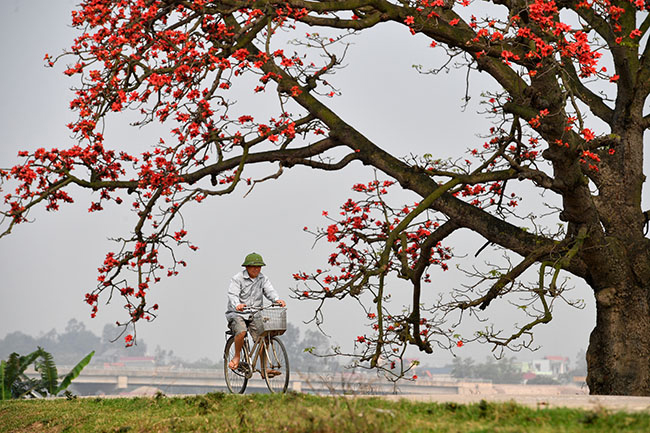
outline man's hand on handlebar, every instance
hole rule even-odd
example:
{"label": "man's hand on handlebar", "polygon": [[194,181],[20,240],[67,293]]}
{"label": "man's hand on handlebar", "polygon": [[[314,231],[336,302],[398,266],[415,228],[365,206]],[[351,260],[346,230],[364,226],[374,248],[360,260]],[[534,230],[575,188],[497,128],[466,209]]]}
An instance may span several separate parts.
{"label": "man's hand on handlebar", "polygon": [[[247,304],[241,303],[242,304],[238,304],[235,308],[237,311],[242,312],[248,308]],[[278,300],[273,303],[273,304],[281,307],[286,307],[286,302],[283,300]],[[255,310],[254,307],[253,310]]]}

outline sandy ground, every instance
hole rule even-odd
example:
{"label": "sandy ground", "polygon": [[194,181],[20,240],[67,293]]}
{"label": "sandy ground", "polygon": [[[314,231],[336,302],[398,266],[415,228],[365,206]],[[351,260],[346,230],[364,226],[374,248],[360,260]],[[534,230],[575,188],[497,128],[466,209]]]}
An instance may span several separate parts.
{"label": "sandy ground", "polygon": [[406,399],[414,401],[443,403],[452,402],[462,404],[479,403],[482,399],[491,402],[511,402],[535,408],[555,408],[562,407],[595,410],[604,410],[635,412],[645,412],[650,413],[650,397],[616,396],[568,395],[516,395],[508,394],[486,395],[471,395],[451,394],[429,395],[417,394],[419,395],[398,395],[382,396],[388,399],[393,400]]}

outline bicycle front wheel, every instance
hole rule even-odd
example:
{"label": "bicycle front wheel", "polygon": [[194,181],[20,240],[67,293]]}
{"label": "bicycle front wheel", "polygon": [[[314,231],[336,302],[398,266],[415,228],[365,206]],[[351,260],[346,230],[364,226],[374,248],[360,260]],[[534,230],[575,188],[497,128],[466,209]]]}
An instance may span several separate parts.
{"label": "bicycle front wheel", "polygon": [[265,338],[264,351],[262,358],[262,370],[265,381],[270,392],[275,393],[283,393],[287,390],[289,382],[290,370],[289,361],[286,350],[281,340],[275,337]]}
{"label": "bicycle front wheel", "polygon": [[[235,354],[235,345],[234,336],[231,336],[227,341],[224,352],[224,370],[225,380],[228,390],[232,393],[243,393],[245,392],[248,380],[246,373],[243,368],[239,368],[235,371],[230,368],[228,364]],[[244,353],[246,349],[242,348],[241,361],[245,359]]]}

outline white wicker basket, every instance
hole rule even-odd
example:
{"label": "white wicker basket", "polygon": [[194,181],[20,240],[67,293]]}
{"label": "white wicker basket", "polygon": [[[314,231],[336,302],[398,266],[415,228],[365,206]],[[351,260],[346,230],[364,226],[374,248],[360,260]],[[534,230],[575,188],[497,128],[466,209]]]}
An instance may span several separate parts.
{"label": "white wicker basket", "polygon": [[260,336],[277,335],[282,335],[286,330],[286,308],[280,307],[270,307],[255,313],[252,318],[253,323]]}

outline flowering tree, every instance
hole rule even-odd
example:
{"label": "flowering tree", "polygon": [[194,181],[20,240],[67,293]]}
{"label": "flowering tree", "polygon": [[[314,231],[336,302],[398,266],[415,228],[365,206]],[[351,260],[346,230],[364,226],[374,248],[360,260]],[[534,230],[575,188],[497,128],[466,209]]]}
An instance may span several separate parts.
{"label": "flowering tree", "polygon": [[[174,276],[185,262],[177,255],[190,243],[180,214],[185,206],[231,192],[239,185],[282,175],[283,169],[301,165],[321,170],[338,170],[357,160],[384,173],[388,179],[355,186],[363,198],[345,203],[341,220],[334,220],[322,234],[338,246],[330,259],[331,270],[297,274],[309,287],[298,295],[323,301],[374,294],[366,309],[374,333],[358,336],[362,361],[390,372],[409,343],[429,352],[433,343],[448,347],[473,338],[499,346],[525,345],[534,325],[551,320],[553,302],[563,298],[564,286],[557,281],[561,270],[584,280],[594,291],[598,316],[588,351],[588,384],[592,393],[650,395],[650,242],[643,233],[649,213],[641,208],[644,133],[650,126],[650,116],[644,110],[650,88],[650,49],[645,35],[650,25],[646,0],[516,1],[495,0],[480,4],[467,0],[342,0],[338,1],[262,0],[85,0],[73,14],[73,24],[81,33],[63,56],[45,56],[48,64],[67,61],[66,73],[80,81],[70,106],[79,116],[69,127],[79,140],[75,147],[19,153],[23,162],[0,172],[4,192],[3,235],[27,220],[30,209],[39,205],[53,211],[73,200],[68,191],[73,185],[99,192],[88,211],[97,212],[112,204],[129,206],[135,213],[133,234],[118,239],[118,249],[107,254],[96,288],[85,296],[95,314],[100,298],[122,296],[130,314],[122,325],[155,318],[157,305],[147,304],[147,292],[163,275]],[[447,52],[450,63],[491,76],[502,89],[484,98],[494,124],[485,143],[478,143],[466,162],[446,163],[430,156],[402,159],[380,148],[325,104],[338,93],[329,81],[347,52],[346,37],[387,23],[402,25],[405,31],[428,38],[430,46]],[[472,271],[474,284],[428,306],[421,303],[429,266],[445,266],[453,252],[442,243],[458,229],[468,229],[483,237],[490,247],[510,252],[508,264]],[[140,114],[139,127],[156,121],[169,126],[170,135],[142,154],[107,147],[102,133],[107,116],[130,109]],[[441,321],[453,311],[473,315],[510,296],[531,320],[507,335],[488,328],[469,338],[456,335]],[[563,223],[556,233],[522,218],[522,202],[512,188],[519,181],[557,198],[560,206],[549,218]],[[393,272],[410,283],[413,301],[408,311],[390,315],[385,304],[387,278]],[[276,111],[258,114],[253,106],[238,107],[231,98],[239,92],[252,90],[261,98],[274,97]],[[387,204],[384,190],[394,183],[421,196],[417,204],[404,207]],[[243,169],[255,163],[273,167],[265,178],[247,179]],[[526,271],[537,273],[536,284],[527,284]]]}

